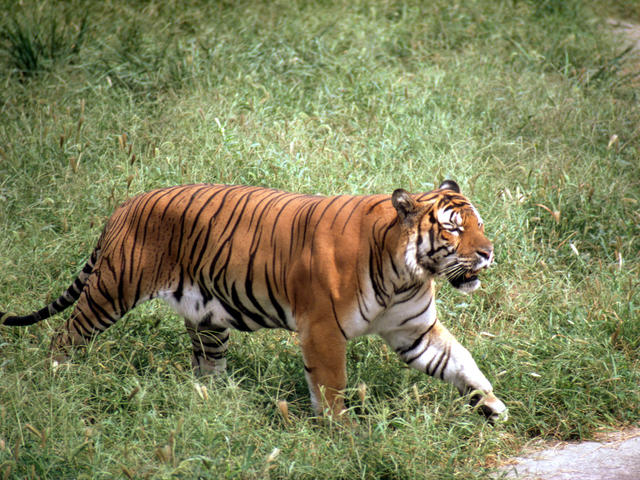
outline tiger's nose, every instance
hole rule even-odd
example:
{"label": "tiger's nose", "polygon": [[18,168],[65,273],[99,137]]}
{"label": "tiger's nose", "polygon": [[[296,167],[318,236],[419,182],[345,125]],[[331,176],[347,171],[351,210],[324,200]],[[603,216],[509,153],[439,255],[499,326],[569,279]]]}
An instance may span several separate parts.
{"label": "tiger's nose", "polygon": [[482,266],[489,266],[493,262],[494,256],[493,251],[493,247],[490,245],[485,247],[479,248],[476,252],[476,254],[482,262]]}

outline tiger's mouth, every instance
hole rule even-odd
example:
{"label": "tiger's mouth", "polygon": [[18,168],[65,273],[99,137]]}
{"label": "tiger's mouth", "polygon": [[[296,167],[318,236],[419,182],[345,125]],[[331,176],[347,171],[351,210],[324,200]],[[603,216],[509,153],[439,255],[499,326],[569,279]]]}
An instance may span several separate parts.
{"label": "tiger's mouth", "polygon": [[456,269],[456,271],[445,275],[453,287],[465,293],[470,293],[479,288],[481,284],[480,280],[478,278],[478,274],[481,269],[476,270],[470,269]]}

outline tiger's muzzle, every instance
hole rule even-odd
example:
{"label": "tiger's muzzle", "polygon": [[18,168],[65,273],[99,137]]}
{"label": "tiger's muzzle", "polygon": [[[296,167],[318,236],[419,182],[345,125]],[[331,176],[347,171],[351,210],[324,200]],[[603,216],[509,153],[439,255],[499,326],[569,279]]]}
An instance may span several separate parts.
{"label": "tiger's muzzle", "polygon": [[493,247],[475,251],[475,259],[460,259],[455,263],[445,268],[443,273],[449,281],[453,287],[465,293],[470,293],[479,288],[481,283],[477,276],[482,270],[488,268],[494,261]]}

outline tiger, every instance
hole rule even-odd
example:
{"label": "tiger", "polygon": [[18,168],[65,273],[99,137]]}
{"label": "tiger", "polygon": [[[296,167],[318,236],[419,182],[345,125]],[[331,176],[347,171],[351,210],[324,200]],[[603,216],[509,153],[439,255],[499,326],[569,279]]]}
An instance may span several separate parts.
{"label": "tiger", "polygon": [[445,277],[454,288],[469,294],[480,287],[479,272],[493,264],[494,247],[484,233],[484,221],[454,180],[446,180],[435,190],[415,195],[398,188],[391,194],[322,196],[291,193],[257,186],[206,184],[181,185],[153,190],[128,199],[110,216],[89,258],[75,280],[59,298],[38,311],[22,316],[0,312],[0,322],[7,326],[28,326],[75,306],[66,322],[54,332],[50,348],[53,362],[68,361],[71,350],[87,344],[138,305],[154,298],[164,299],[183,319],[192,344],[191,363],[196,375],[218,375],[225,371],[230,329],[250,332],[263,328],[280,328],[296,332],[313,410],[319,415],[345,415],[346,349],[348,340],[377,333],[408,366],[454,385],[470,404],[492,421],[507,417],[507,409],[471,356],[437,318],[434,285],[435,277]]}

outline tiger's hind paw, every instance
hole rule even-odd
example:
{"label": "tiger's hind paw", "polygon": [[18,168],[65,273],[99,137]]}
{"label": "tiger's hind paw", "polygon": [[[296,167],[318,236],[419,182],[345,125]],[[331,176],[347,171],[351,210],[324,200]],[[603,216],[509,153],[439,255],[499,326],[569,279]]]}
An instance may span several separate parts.
{"label": "tiger's hind paw", "polygon": [[70,358],[67,354],[60,351],[56,352],[52,352],[50,358],[51,369],[54,374],[58,372],[61,367],[69,367],[71,363]]}
{"label": "tiger's hind paw", "polygon": [[212,377],[214,378],[219,377],[225,374],[227,365],[226,358],[216,359],[206,359],[202,357],[192,357],[192,367],[194,374],[198,377]]}

